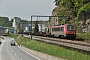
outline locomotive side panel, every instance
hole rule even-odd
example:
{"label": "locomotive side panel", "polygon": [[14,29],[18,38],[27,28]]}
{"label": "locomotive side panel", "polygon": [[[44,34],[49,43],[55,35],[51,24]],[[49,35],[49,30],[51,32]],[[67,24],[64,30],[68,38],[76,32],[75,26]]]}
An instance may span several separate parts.
{"label": "locomotive side panel", "polygon": [[51,35],[58,37],[64,36],[65,35],[64,30],[64,26],[53,26],[51,30]]}

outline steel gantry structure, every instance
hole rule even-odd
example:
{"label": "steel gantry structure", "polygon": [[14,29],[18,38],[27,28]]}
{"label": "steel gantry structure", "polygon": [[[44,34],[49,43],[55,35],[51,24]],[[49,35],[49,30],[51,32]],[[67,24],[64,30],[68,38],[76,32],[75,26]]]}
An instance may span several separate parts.
{"label": "steel gantry structure", "polygon": [[32,21],[33,17],[38,17],[36,18],[40,17],[38,18],[43,17],[64,17],[62,16],[45,16],[35,15],[31,15],[31,40],[32,38]]}

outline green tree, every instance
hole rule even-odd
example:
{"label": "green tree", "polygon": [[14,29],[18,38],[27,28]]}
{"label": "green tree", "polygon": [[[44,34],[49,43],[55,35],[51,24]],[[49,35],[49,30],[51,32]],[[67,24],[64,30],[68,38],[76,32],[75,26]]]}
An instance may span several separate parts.
{"label": "green tree", "polygon": [[34,32],[36,33],[40,31],[39,30],[38,27],[39,29],[38,25],[38,21],[36,21],[35,24]]}
{"label": "green tree", "polygon": [[3,26],[7,27],[9,20],[9,18],[7,17],[0,17],[0,26]]}
{"label": "green tree", "polygon": [[8,22],[7,23],[6,27],[12,27],[12,22],[10,21]]}
{"label": "green tree", "polygon": [[[78,17],[76,16],[82,13],[81,11],[84,11],[81,9],[85,9],[89,11],[90,11],[89,6],[90,6],[88,3],[90,3],[90,0],[55,0],[54,2],[59,4],[54,4],[58,7],[53,10],[56,11],[57,15],[62,16],[72,16],[72,20],[74,20]],[[87,6],[88,6],[88,7],[84,7]],[[87,5],[87,4],[88,4],[89,5]]]}
{"label": "green tree", "polygon": [[84,20],[84,22],[88,19],[90,19],[90,3],[89,3],[87,4],[86,4],[83,6],[78,10],[78,14],[77,15],[78,19],[80,19]]}
{"label": "green tree", "polygon": [[19,32],[22,33],[23,33],[24,30],[23,29],[19,29]]}

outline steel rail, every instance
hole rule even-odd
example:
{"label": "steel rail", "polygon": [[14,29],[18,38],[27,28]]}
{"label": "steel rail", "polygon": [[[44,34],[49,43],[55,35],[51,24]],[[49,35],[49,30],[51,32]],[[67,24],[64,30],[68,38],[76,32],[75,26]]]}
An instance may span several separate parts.
{"label": "steel rail", "polygon": [[[90,43],[78,41],[74,41],[61,39],[53,38],[43,37],[37,36],[33,36],[33,39],[40,41],[47,42],[48,43],[57,45],[65,47],[71,49],[76,50],[80,52],[87,53],[85,54],[90,54]],[[28,38],[30,37],[28,36],[27,36]],[[25,36],[24,35],[24,37],[25,37]]]}

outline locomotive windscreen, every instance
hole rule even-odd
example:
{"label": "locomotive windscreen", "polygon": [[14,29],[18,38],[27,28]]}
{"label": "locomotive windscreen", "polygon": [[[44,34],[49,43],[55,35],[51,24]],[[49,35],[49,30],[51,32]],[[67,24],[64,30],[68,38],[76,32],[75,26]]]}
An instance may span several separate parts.
{"label": "locomotive windscreen", "polygon": [[67,25],[67,29],[70,30],[75,30],[75,27],[72,25]]}

